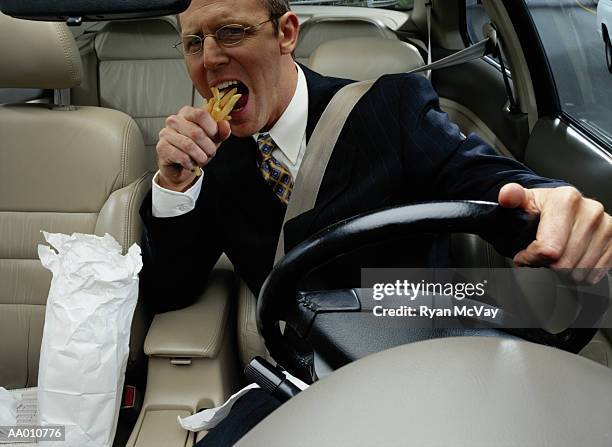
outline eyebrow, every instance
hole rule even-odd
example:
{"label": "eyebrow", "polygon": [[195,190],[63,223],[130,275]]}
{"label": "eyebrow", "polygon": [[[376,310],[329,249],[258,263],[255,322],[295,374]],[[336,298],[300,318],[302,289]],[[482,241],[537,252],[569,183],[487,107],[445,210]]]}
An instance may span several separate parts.
{"label": "eyebrow", "polygon": [[[213,33],[217,30],[223,26],[233,24],[239,24],[246,27],[252,26],[247,18],[241,19],[225,17],[220,19],[210,28],[210,32]],[[198,28],[198,29],[194,31],[193,28],[182,28],[182,35],[203,35],[204,33],[202,28]]]}

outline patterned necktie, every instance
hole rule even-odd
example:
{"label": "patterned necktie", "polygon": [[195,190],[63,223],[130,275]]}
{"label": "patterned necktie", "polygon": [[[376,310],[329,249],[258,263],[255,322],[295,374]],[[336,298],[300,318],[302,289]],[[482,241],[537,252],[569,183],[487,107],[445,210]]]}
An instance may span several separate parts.
{"label": "patterned necktie", "polygon": [[272,153],[278,147],[271,137],[268,133],[263,133],[258,136],[257,141],[259,149],[257,158],[259,169],[264,179],[270,186],[276,195],[284,204],[288,204],[294,183],[291,173],[287,167],[273,156]]}

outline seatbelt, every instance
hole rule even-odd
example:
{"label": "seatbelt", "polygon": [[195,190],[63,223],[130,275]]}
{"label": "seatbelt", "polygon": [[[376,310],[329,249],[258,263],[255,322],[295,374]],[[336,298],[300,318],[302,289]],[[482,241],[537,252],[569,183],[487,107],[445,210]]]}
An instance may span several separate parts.
{"label": "seatbelt", "polygon": [[427,79],[431,80],[431,71],[435,69],[446,68],[457,65],[489,55],[497,59],[500,65],[502,75],[509,103],[509,110],[514,113],[520,111],[512,90],[503,59],[501,49],[495,28],[491,23],[486,23],[483,27],[483,34],[487,37],[477,43],[444,58],[432,63],[431,40],[431,13],[432,5],[431,0],[426,4],[427,12],[427,27],[428,31],[427,60],[427,64],[407,72],[410,73],[417,73],[425,71]]}
{"label": "seatbelt", "polygon": [[[409,71],[407,73],[417,73],[425,71],[429,73],[433,70],[442,68],[446,68],[480,58],[486,55],[494,55],[498,46],[497,34],[492,25],[486,24],[484,30],[486,38],[475,44],[432,63],[431,60],[431,42],[429,37],[428,48],[428,64]],[[428,8],[428,23],[430,19],[430,8]]]}
{"label": "seatbelt", "polygon": [[284,255],[284,226],[287,221],[313,208],[320,188],[323,177],[334,147],[345,123],[354,106],[376,80],[370,80],[348,84],[337,92],[333,97],[321,116],[308,142],[304,157],[297,176],[281,229],[276,251],[275,266]]}
{"label": "seatbelt", "polygon": [[[432,1],[434,0],[430,0],[426,2],[427,16],[427,32],[428,36],[427,55],[427,65],[425,66],[430,66],[432,63],[431,39],[431,19]],[[426,75],[427,79],[431,81],[431,69],[428,69]]]}
{"label": "seatbelt", "polygon": [[[317,197],[324,174],[334,147],[350,112],[358,101],[369,89],[376,80],[369,80],[346,85],[335,94],[319,119],[307,145],[304,157],[297,175],[281,228],[276,250],[274,266],[285,256],[284,246],[284,227],[287,221],[313,208]],[[249,288],[241,283],[241,292],[247,301],[256,300],[256,298]],[[284,330],[283,325],[280,330]]]}

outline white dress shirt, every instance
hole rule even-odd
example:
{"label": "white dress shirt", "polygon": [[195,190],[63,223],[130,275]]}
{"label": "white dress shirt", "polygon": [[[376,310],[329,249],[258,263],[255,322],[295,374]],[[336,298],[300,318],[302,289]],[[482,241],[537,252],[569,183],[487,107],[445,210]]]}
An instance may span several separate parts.
{"label": "white dress shirt", "polygon": [[[295,180],[306,149],[306,129],[308,113],[308,93],[306,79],[302,69],[296,64],[298,79],[295,92],[288,106],[279,119],[268,132],[278,147],[271,153],[274,157],[286,165]],[[158,171],[155,175],[152,182],[152,210],[153,216],[161,218],[179,216],[193,210],[201,190],[204,174],[199,178],[194,185],[184,192],[177,192],[163,188],[157,182]],[[258,133],[252,137],[257,141]]]}

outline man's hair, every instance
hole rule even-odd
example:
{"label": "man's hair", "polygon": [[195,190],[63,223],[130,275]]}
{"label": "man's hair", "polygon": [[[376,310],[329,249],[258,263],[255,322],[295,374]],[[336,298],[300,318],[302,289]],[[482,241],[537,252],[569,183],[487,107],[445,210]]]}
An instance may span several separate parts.
{"label": "man's hair", "polygon": [[278,29],[279,23],[278,19],[287,12],[290,11],[290,7],[289,0],[259,0],[267,10],[275,26],[275,32],[278,33]]}
{"label": "man's hair", "polygon": [[[290,7],[289,0],[259,0],[262,4],[267,10],[271,19],[275,26],[275,33],[278,33],[278,29],[279,23],[278,19],[287,12],[290,11]],[[178,29],[180,32],[181,26],[179,16],[178,14],[176,16]]]}

